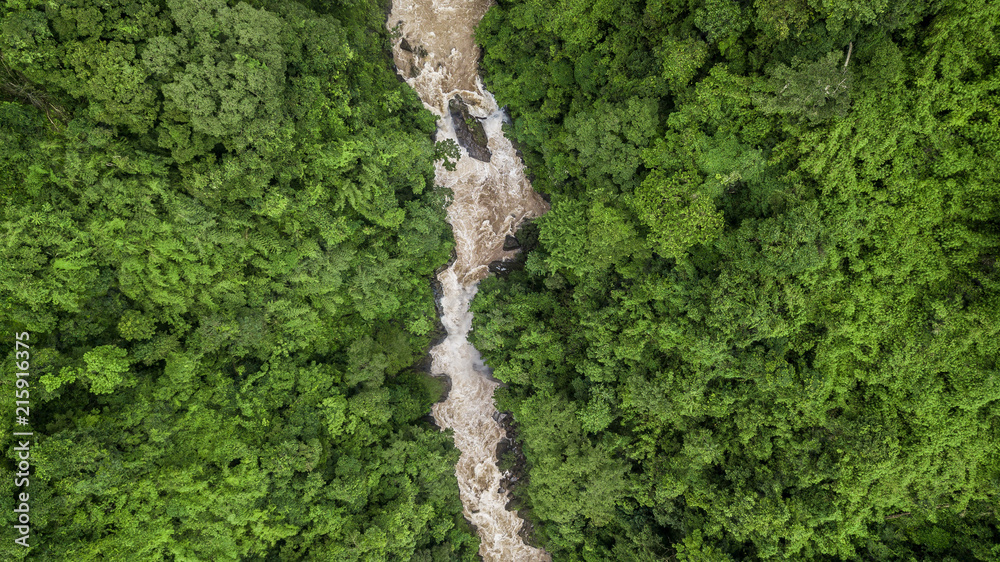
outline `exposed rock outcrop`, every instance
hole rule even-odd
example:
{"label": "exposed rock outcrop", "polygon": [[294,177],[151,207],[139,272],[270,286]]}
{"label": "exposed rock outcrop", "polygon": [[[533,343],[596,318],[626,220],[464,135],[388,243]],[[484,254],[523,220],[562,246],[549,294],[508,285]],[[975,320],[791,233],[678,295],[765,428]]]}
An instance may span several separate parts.
{"label": "exposed rock outcrop", "polygon": [[458,142],[469,154],[473,158],[486,162],[490,161],[492,154],[487,147],[488,138],[483,127],[481,120],[470,113],[466,103],[459,95],[449,100],[449,110]]}

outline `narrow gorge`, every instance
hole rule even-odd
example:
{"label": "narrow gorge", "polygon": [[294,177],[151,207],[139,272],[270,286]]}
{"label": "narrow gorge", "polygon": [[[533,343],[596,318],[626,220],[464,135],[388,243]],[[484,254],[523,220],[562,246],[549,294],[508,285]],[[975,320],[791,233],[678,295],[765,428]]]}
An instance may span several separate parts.
{"label": "narrow gorge", "polygon": [[456,468],[465,517],[475,526],[482,542],[479,551],[485,561],[541,561],[551,559],[546,552],[526,545],[519,535],[523,522],[516,513],[505,510],[509,494],[501,488],[502,473],[496,466],[495,450],[505,431],[495,419],[493,393],[498,384],[476,350],[466,339],[473,319],[468,307],[491,262],[514,257],[514,251],[504,250],[504,241],[523,221],[542,215],[548,208],[544,200],[532,190],[516,151],[500,129],[505,116],[478,77],[479,49],[474,40],[473,30],[490,5],[487,0],[395,0],[387,24],[397,35],[393,52],[398,71],[415,90],[427,108],[438,116],[437,141],[453,140],[461,146],[461,157],[452,171],[437,163],[436,183],[453,191],[453,198],[447,210],[456,243],[456,257],[450,267],[440,273],[442,321],[447,330],[447,338],[431,350],[433,374],[450,377],[451,389],[446,400],[434,405],[432,413],[439,427],[452,429],[461,456]]}

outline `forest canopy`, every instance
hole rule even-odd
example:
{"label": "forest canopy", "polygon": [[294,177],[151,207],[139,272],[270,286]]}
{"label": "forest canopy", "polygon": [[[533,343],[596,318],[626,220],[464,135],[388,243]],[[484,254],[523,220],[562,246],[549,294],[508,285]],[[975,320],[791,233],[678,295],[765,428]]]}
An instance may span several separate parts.
{"label": "forest canopy", "polygon": [[551,196],[552,210],[535,223],[538,243],[514,273],[485,281],[474,304],[473,342],[506,386],[498,394],[499,407],[515,413],[531,480],[515,491],[531,512],[541,544],[558,560],[997,560],[1000,556],[997,503],[1000,498],[1000,220],[1000,36],[1000,4],[984,0],[907,2],[724,0],[590,2],[501,0],[478,27],[487,86],[513,114],[508,133],[518,141],[537,189]]}
{"label": "forest canopy", "polygon": [[[423,420],[440,391],[412,366],[423,358],[436,326],[430,277],[453,247],[442,207],[447,194],[433,184],[435,119],[393,72],[382,6],[376,2],[91,1],[44,2],[9,0],[0,9],[0,206],[0,322],[6,339],[16,332],[30,333],[32,461],[30,550],[6,541],[0,548],[3,560],[465,560],[474,557],[479,541],[463,519],[453,466],[458,457],[450,436]],[[10,453],[15,415],[13,398],[2,405],[3,448]],[[15,497],[9,453],[0,490]],[[14,378],[14,360],[1,364],[5,389]],[[15,515],[8,508],[3,515],[9,529]]]}
{"label": "forest canopy", "polygon": [[[499,0],[477,28],[486,84],[512,116],[506,133],[518,142],[536,189],[551,199],[552,211],[518,233],[522,263],[479,287],[471,338],[501,382],[497,407],[512,412],[528,471],[513,489],[541,544],[557,561],[1000,560],[1000,160],[1000,4],[986,0],[601,0]],[[475,560],[479,540],[461,515],[452,438],[424,418],[442,390],[415,368],[437,331],[430,277],[453,251],[443,208],[449,193],[433,185],[434,159],[455,159],[456,146],[434,145],[435,118],[393,71],[383,4],[371,1],[187,0],[4,0],[0,13],[0,330],[30,335],[32,549],[0,544],[4,560],[415,560]],[[4,461],[0,489],[13,499],[14,399],[0,401]],[[20,367],[7,359],[0,366],[5,394]]]}

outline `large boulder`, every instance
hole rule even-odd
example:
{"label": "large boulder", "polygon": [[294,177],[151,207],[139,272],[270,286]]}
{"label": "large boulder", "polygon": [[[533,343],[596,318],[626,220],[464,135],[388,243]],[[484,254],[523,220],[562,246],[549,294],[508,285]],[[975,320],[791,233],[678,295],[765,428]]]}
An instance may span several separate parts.
{"label": "large boulder", "polygon": [[459,95],[449,100],[449,110],[459,145],[463,147],[471,157],[488,163],[492,155],[491,151],[487,148],[488,138],[483,127],[481,119],[471,115],[465,102]]}

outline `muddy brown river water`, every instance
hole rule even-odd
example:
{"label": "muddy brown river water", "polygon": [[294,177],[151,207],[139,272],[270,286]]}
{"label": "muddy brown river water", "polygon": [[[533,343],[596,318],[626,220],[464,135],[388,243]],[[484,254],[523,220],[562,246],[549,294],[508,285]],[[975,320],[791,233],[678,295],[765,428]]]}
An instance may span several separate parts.
{"label": "muddy brown river water", "polygon": [[470,157],[464,149],[454,172],[436,164],[436,183],[451,189],[455,195],[447,210],[456,243],[456,260],[438,276],[443,290],[441,303],[447,338],[432,350],[432,373],[449,376],[452,386],[447,399],[433,406],[432,414],[440,427],[453,429],[456,446],[462,452],[456,470],[465,517],[475,526],[482,541],[480,553],[485,561],[522,562],[549,561],[549,554],[525,544],[518,533],[524,523],[515,513],[505,510],[509,494],[500,491],[502,474],[497,468],[495,454],[497,444],[504,436],[504,430],[494,419],[493,393],[497,385],[476,349],[466,340],[473,318],[468,306],[492,261],[513,257],[513,252],[502,250],[506,235],[514,233],[522,221],[542,215],[549,208],[527,181],[521,160],[500,129],[504,116],[490,93],[483,88],[478,72],[479,49],[474,42],[473,30],[490,5],[488,0],[395,0],[386,25],[402,34],[394,43],[394,58],[398,71],[415,90],[427,108],[438,116],[437,140],[457,139],[448,108],[449,100],[460,94],[472,115],[481,119],[492,155],[488,163]]}

